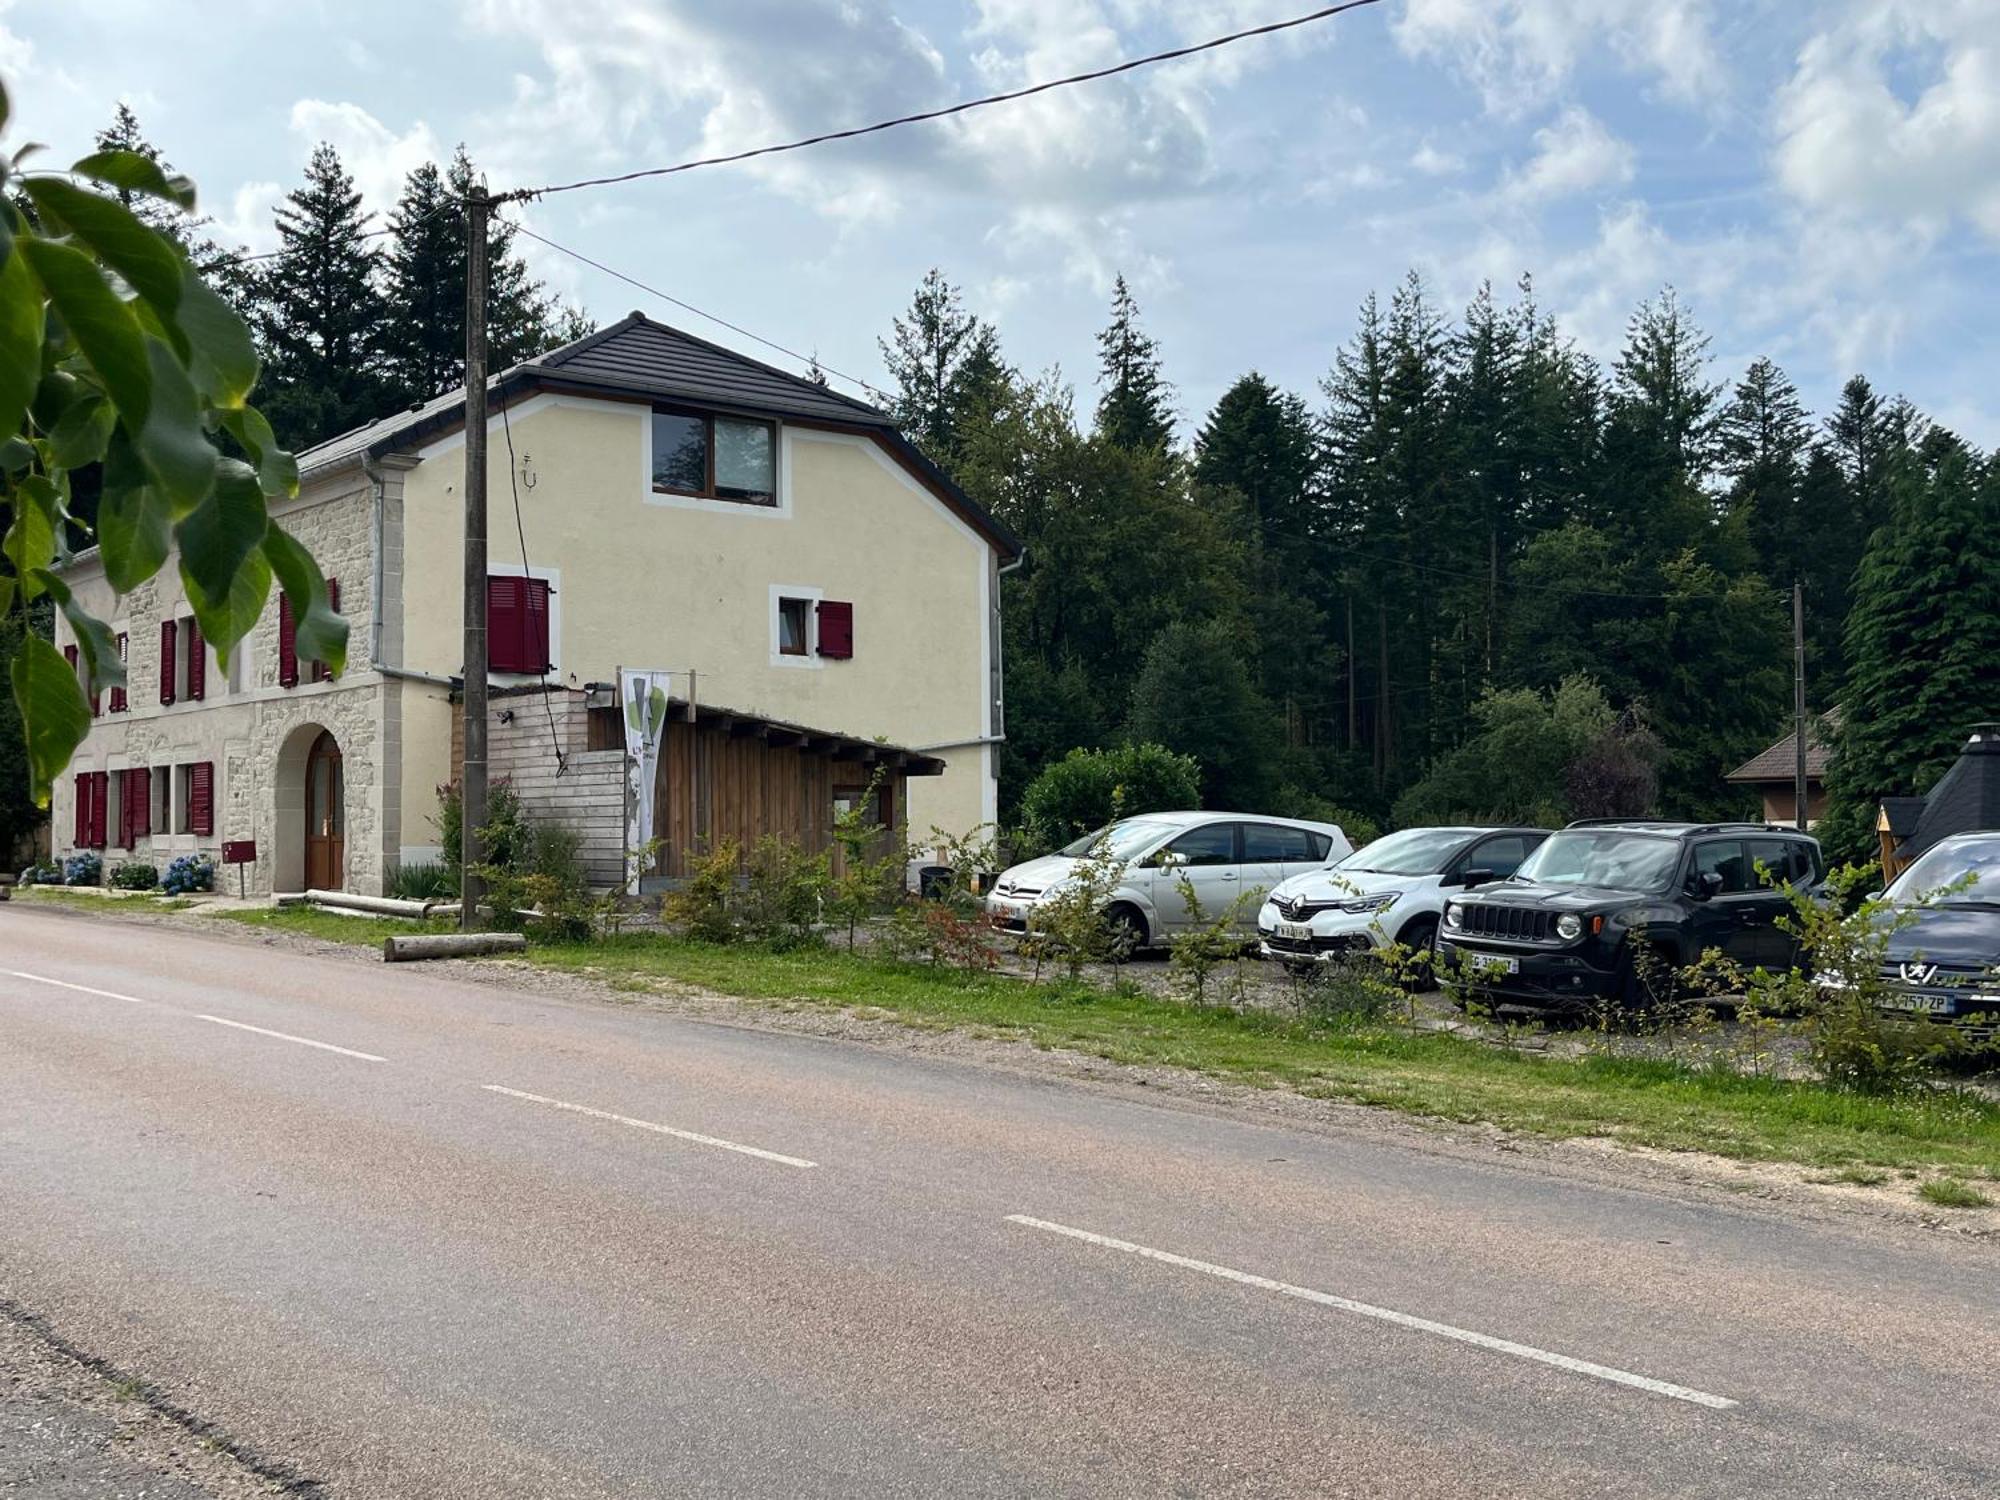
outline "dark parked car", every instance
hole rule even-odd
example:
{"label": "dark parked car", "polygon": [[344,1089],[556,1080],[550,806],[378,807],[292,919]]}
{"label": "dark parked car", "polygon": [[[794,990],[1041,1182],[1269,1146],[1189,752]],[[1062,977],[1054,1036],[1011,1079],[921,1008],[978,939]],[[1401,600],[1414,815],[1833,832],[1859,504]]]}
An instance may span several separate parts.
{"label": "dark parked car", "polygon": [[1946,837],[1922,855],[1892,883],[1884,895],[1899,922],[1889,937],[1883,960],[1897,1009],[1928,1014],[1982,1032],[2000,1029],[2000,832],[1975,832]]}
{"label": "dark parked car", "polygon": [[[1445,908],[1438,948],[1446,969],[1468,973],[1472,992],[1486,999],[1547,1009],[1575,1009],[1606,1001],[1634,1006],[1659,997],[1671,973],[1714,949],[1744,967],[1788,968],[1796,957],[1794,940],[1776,924],[1790,908],[1783,884],[1811,889],[1823,879],[1824,859],[1816,841],[1792,829],[1758,824],[1697,824],[1634,820],[1575,823],[1545,839],[1512,878],[1450,901]],[[1758,864],[1767,868],[1774,885],[1759,879]]]}

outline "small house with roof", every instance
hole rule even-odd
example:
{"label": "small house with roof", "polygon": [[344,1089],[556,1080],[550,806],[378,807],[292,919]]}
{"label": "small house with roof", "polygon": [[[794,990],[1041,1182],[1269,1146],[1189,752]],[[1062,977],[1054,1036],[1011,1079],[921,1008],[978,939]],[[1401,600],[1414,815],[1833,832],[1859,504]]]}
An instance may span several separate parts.
{"label": "small house with roof", "polygon": [[[638,314],[492,377],[489,437],[489,763],[533,813],[571,821],[599,884],[629,878],[634,802],[648,797],[659,845],[645,874],[670,880],[702,845],[772,833],[822,848],[834,813],[873,793],[883,825],[966,833],[996,817],[996,747],[1003,734],[998,578],[1021,555],[1018,541],[922,454],[881,410]],[[326,887],[379,893],[404,863],[438,857],[440,793],[457,776],[462,706],[463,392],[456,390],[300,453],[301,491],[272,512],[319,560],[351,635],[344,671],[299,659],[289,609],[279,597],[224,669],[200,635],[172,560],[130,596],[115,596],[93,551],[67,564],[68,585],[113,627],[130,673],[127,690],[105,695],[53,807],[55,846],[125,851],[163,865],[171,855],[255,844],[247,883],[264,893]],[[621,669],[649,671],[666,721],[650,785],[635,779],[619,689]]]}
{"label": "small house with roof", "polygon": [[1941,839],[1957,833],[2000,829],[2000,722],[1985,722],[1974,725],[1958,758],[1924,795],[1882,798],[1876,823],[1884,880],[1891,880]]}
{"label": "small house with roof", "polygon": [[[1796,735],[1789,733],[1725,776],[1726,782],[1756,794],[1761,800],[1763,822],[1791,827],[1796,821]],[[1837,739],[1840,710],[1835,707],[1822,716],[1806,719],[1807,828],[1823,815],[1826,799],[1825,780],[1833,742]]]}

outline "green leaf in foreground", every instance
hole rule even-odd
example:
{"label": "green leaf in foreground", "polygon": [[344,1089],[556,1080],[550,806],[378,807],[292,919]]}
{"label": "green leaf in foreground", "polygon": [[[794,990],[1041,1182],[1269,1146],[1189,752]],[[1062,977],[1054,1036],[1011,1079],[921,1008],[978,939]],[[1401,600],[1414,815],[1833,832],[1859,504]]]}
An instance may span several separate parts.
{"label": "green leaf in foreground", "polygon": [[34,278],[17,243],[0,266],[0,432],[15,433],[40,381],[44,314]]}
{"label": "green leaf in foreground", "polygon": [[316,562],[304,547],[273,522],[267,526],[262,552],[292,605],[296,628],[297,654],[303,660],[323,661],[336,676],[344,670],[348,633],[346,622],[330,608],[325,582]]}
{"label": "green leaf in foreground", "polygon": [[75,162],[70,170],[76,174],[124,191],[143,193],[164,200],[185,211],[193,212],[196,202],[195,186],[186,176],[166,174],[156,160],[139,152],[128,150],[108,150],[94,153]]}
{"label": "green leaf in foreground", "polygon": [[[178,525],[175,534],[181,549],[183,575],[192,590],[212,604],[227,601],[233,578],[263,542],[268,523],[263,493],[254,470],[239,460],[224,460],[218,467],[216,481],[207,498]],[[231,645],[236,637],[214,638],[219,646]]]}
{"label": "green leaf in foreground", "polygon": [[27,179],[22,187],[43,215],[64,225],[160,313],[170,316],[181,300],[184,261],[169,240],[154,231],[116,199],[82,189],[58,178],[39,176]]}
{"label": "green leaf in foreground", "polygon": [[152,383],[145,340],[131,307],[113,291],[96,262],[72,246],[24,237],[17,241],[17,252],[24,254],[71,337],[106,387],[128,425],[136,430],[143,425],[151,405]]}
{"label": "green leaf in foreground", "polygon": [[53,780],[62,772],[90,727],[89,708],[75,672],[55,647],[35,634],[27,634],[16,651],[10,672],[12,689],[23,722],[32,796],[37,806],[47,807]]}
{"label": "green leaf in foreground", "polygon": [[242,318],[205,282],[191,264],[182,265],[183,282],[175,321],[190,346],[189,372],[195,384],[213,405],[224,408],[241,407],[256,379],[260,362],[249,331]]}

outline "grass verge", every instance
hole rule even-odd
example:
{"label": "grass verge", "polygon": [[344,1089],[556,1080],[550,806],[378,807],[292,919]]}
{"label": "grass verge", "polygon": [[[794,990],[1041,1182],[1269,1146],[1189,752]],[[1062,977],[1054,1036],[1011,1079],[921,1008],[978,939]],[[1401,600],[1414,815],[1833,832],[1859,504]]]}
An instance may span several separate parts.
{"label": "grass verge", "polygon": [[[1011,976],[929,968],[834,950],[784,952],[703,944],[649,933],[618,936],[594,944],[538,944],[527,955],[537,965],[600,979],[626,993],[680,983],[769,1004],[854,1009],[921,1027],[952,1028],[1076,1051],[1120,1063],[1178,1067],[1233,1081],[1552,1138],[1598,1137],[1658,1149],[1703,1151],[1746,1160],[1789,1161],[1843,1171],[1844,1181],[1879,1182],[1881,1169],[1932,1169],[2000,1177],[2000,1103],[1954,1088],[1886,1099],[1642,1057],[1553,1057],[1498,1048],[1468,1038],[1384,1028],[1328,1029],[1260,1011],[1202,1010],[1137,992],[1112,992],[1086,985],[1035,985]],[[387,931],[416,926],[292,908],[214,913],[218,919],[350,942],[376,944]]]}
{"label": "grass verge", "polygon": [[253,928],[282,930],[325,940],[377,947],[386,936],[402,933],[455,930],[455,923],[439,916],[427,922],[411,918],[359,916],[300,906],[280,908],[239,908],[208,913],[213,919]]}

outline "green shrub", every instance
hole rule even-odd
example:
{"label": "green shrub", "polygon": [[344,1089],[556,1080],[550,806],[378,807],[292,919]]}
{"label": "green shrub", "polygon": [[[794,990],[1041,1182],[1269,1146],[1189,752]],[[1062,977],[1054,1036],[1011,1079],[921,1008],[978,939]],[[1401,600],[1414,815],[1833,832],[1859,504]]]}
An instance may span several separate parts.
{"label": "green shrub", "polygon": [[1027,788],[1022,805],[1023,828],[1030,844],[1039,849],[1057,848],[1116,819],[1154,811],[1196,808],[1199,804],[1200,768],[1192,756],[1178,755],[1155,744],[1136,744],[1101,750],[1076,749],[1043,770]]}
{"label": "green shrub", "polygon": [[831,880],[828,855],[808,853],[795,843],[775,835],[766,835],[750,850],[739,900],[737,927],[744,938],[782,948],[806,947],[818,943],[818,928]]}
{"label": "green shrub", "polygon": [[151,890],[159,884],[159,874],[156,866],[148,863],[134,861],[119,864],[110,871],[109,884],[118,889],[138,891]]}
{"label": "green shrub", "polygon": [[459,895],[459,876],[454,866],[442,860],[409,862],[400,866],[392,878],[388,895],[408,900],[449,900]]}
{"label": "green shrub", "polygon": [[71,887],[88,887],[103,884],[103,860],[97,852],[85,850],[74,853],[62,861],[62,884]]}
{"label": "green shrub", "polygon": [[734,840],[725,840],[688,856],[688,873],[680,887],[667,893],[662,902],[662,919],[693,939],[714,943],[734,942],[737,932],[735,907],[742,863],[742,848]]}

